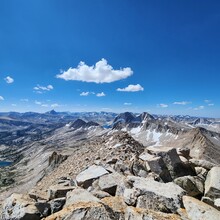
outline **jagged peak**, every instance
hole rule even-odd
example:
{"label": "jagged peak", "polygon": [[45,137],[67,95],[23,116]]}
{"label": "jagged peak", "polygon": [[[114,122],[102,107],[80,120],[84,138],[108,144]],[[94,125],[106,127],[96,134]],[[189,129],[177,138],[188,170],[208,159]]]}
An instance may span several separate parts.
{"label": "jagged peak", "polygon": [[127,123],[131,122],[136,118],[134,114],[130,112],[123,112],[125,113],[120,113],[114,120],[114,122],[117,122],[119,120],[124,120],[125,123]]}
{"label": "jagged peak", "polygon": [[57,112],[53,109],[50,111],[46,112],[46,114],[48,114],[55,115],[59,113]]}
{"label": "jagged peak", "polygon": [[145,112],[141,113],[138,117],[137,115],[137,119],[140,119],[140,121],[147,120],[147,119],[154,120],[155,119],[152,115],[147,112]]}

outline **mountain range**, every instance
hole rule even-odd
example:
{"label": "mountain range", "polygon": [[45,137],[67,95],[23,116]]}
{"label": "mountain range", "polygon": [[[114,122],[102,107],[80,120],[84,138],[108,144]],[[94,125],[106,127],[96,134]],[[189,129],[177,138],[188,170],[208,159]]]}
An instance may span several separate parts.
{"label": "mountain range", "polygon": [[[135,154],[139,154],[143,150],[153,151],[166,148],[174,148],[178,151],[184,149],[188,149],[190,153],[189,157],[199,160],[204,160],[214,164],[220,164],[220,120],[213,118],[203,118],[178,115],[179,116],[152,115],[146,112],[140,114],[136,113],[126,112],[118,114],[107,112],[81,112],[83,113],[57,112],[53,110],[45,113],[36,113],[32,112],[22,113],[12,112],[4,113],[0,113],[0,161],[13,162],[10,166],[1,167],[0,180],[0,202],[14,192],[25,193],[38,186],[38,193],[42,193],[43,187],[39,188],[43,178],[44,182],[45,188],[49,186],[57,175],[61,177],[62,172],[53,176],[49,174],[55,167],[48,163],[48,158],[56,152],[66,156],[64,158],[60,157],[56,161],[62,161],[67,158],[74,158],[75,166],[68,165],[66,172],[72,175],[85,167],[88,161],[97,161],[101,159],[108,161],[109,155],[117,154],[124,162],[129,159],[125,156],[127,151],[135,152],[138,149]],[[112,149],[109,153],[104,149]],[[119,150],[123,147],[123,151]]]}

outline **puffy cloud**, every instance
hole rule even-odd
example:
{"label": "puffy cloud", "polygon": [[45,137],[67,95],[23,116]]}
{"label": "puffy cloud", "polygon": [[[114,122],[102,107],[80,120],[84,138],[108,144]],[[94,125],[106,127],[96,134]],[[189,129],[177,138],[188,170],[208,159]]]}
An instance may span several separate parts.
{"label": "puffy cloud", "polygon": [[[93,92],[87,92],[89,91],[80,93],[80,96],[86,96],[91,95],[95,95],[95,93]],[[96,94],[97,97],[102,97],[107,95],[103,92],[99,93]]]}
{"label": "puffy cloud", "polygon": [[66,81],[71,80],[87,82],[102,83],[109,83],[123,79],[127,78],[133,74],[133,72],[130,67],[123,68],[118,70],[114,70],[112,66],[107,63],[107,60],[103,59],[99,60],[96,64],[92,66],[88,66],[88,65],[81,61],[79,64],[76,68],[70,68],[66,71],[60,72],[62,73],[55,76],[59,78],[66,80]]}
{"label": "puffy cloud", "polygon": [[205,106],[199,106],[195,108],[193,109],[195,110],[201,110],[205,108]]}
{"label": "puffy cloud", "polygon": [[38,85],[33,88],[37,93],[42,93],[46,91],[49,91],[54,89],[52,85],[44,86],[42,86]]}
{"label": "puffy cloud", "polygon": [[210,103],[212,101],[207,99],[203,101],[206,103]]}
{"label": "puffy cloud", "polygon": [[167,108],[168,106],[169,105],[165,104],[162,103],[158,105],[162,108]]}
{"label": "puffy cloud", "polygon": [[190,102],[186,101],[183,101],[179,102],[175,102],[172,104],[177,105],[186,105],[192,103]]}
{"label": "puffy cloud", "polygon": [[91,93],[89,92],[83,92],[79,94],[81,95],[79,96],[87,96]]}
{"label": "puffy cloud", "polygon": [[18,105],[16,104],[11,104],[11,106],[16,107]]}
{"label": "puffy cloud", "polygon": [[14,79],[12,77],[8,76],[5,78],[3,79],[7,82],[6,83],[10,84],[14,82]]}
{"label": "puffy cloud", "polygon": [[35,104],[39,105],[43,107],[50,107],[54,108],[62,106],[56,103],[54,103],[50,105],[43,102],[37,101],[35,101]]}
{"label": "puffy cloud", "polygon": [[124,88],[118,88],[117,91],[124,92],[134,92],[143,91],[144,89],[140,84],[134,85],[131,84],[126,87]]}
{"label": "puffy cloud", "polygon": [[107,95],[103,92],[99,93],[96,94],[97,97],[102,97]]}
{"label": "puffy cloud", "polygon": [[209,103],[208,106],[214,106],[214,103]]}
{"label": "puffy cloud", "polygon": [[3,101],[4,99],[4,97],[2,96],[0,96],[0,101]]}
{"label": "puffy cloud", "polygon": [[129,103],[125,102],[124,105],[132,105],[132,103]]}

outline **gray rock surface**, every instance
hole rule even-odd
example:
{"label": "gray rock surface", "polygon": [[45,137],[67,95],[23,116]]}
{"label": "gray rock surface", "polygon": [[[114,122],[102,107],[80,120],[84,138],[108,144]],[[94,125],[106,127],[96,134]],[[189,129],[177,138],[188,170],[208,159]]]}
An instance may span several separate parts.
{"label": "gray rock surface", "polygon": [[204,191],[204,180],[196,176],[183,176],[185,177],[180,177],[175,179],[174,182],[175,183],[185,190],[189,196],[198,196],[203,195]]}
{"label": "gray rock surface", "polygon": [[57,198],[50,201],[51,212],[52,214],[61,210],[63,207],[66,201],[66,198],[64,197],[60,198]]}
{"label": "gray rock surface", "polygon": [[125,220],[123,219],[128,220],[182,220],[180,216],[173,214],[168,214],[160,212],[156,212],[152,210],[148,209],[134,208],[136,207],[129,206],[125,211],[124,218],[121,219]]}
{"label": "gray rock surface", "polygon": [[124,191],[123,197],[126,204],[130,205],[135,206],[137,202],[137,199],[140,195],[140,191],[139,189],[131,188],[131,189],[129,188],[125,188]]}
{"label": "gray rock surface", "polygon": [[92,165],[85,170],[78,174],[76,177],[77,184],[84,187],[85,188],[89,188],[87,187],[91,186],[92,182],[96,179],[104,175],[109,173],[108,171],[101,166],[93,165]]}
{"label": "gray rock surface", "polygon": [[[151,209],[158,211],[161,211],[160,207],[158,207],[158,203],[160,203],[163,210],[166,210],[166,212],[171,212],[175,213],[178,208],[182,207],[182,200],[181,202],[182,197],[186,192],[181,188],[177,185],[171,182],[169,183],[163,183],[157,182],[151,179],[129,176],[127,179],[128,183],[132,186],[131,189],[137,191],[137,203],[136,207],[140,208]],[[134,198],[135,193],[130,193]]]}
{"label": "gray rock surface", "polygon": [[208,170],[202,167],[195,167],[195,169],[197,176],[205,180],[208,173]]}
{"label": "gray rock surface", "polygon": [[214,205],[219,211],[220,209],[220,198],[215,200],[214,201]]}
{"label": "gray rock surface", "polygon": [[99,186],[101,190],[106,192],[114,196],[116,192],[117,186],[122,184],[124,179],[124,176],[121,175],[115,172],[115,173],[108,174],[100,177],[98,183]]}
{"label": "gray rock surface", "polygon": [[3,202],[2,216],[2,220],[29,220],[27,219],[35,220],[39,220],[40,218],[40,214],[36,206],[35,205],[35,201],[32,199],[27,195],[19,194],[15,193],[13,194]]}
{"label": "gray rock surface", "polygon": [[81,220],[90,219],[99,220],[97,219],[114,220],[112,219],[119,220],[121,215],[121,214],[117,212],[115,212],[110,208],[106,205],[103,204],[103,202],[94,196],[86,190],[81,188],[76,188],[76,189],[72,191],[67,193],[66,203],[65,204],[64,208],[60,211],[53,214],[47,217],[45,220],[64,219]]}
{"label": "gray rock surface", "polygon": [[100,202],[100,200],[91,194],[91,193],[84,189],[80,188],[77,188],[72,191],[68,192],[66,196],[66,202],[64,207],[66,207],[70,205],[75,204],[82,202]]}
{"label": "gray rock surface", "polygon": [[208,197],[209,197],[214,200],[220,198],[220,167],[213,167],[208,173],[205,183],[205,196]]}
{"label": "gray rock surface", "polygon": [[114,213],[112,209],[109,208],[105,205],[101,203],[93,202],[83,202],[75,204],[74,204],[67,206],[69,207],[64,208],[60,211],[49,216],[44,219],[47,220],[52,220],[56,219],[63,220],[111,220],[121,220],[121,214],[115,213]]}
{"label": "gray rock surface", "polygon": [[211,206],[192,197],[187,196],[183,196],[183,203],[186,210],[188,216],[190,220],[219,220],[220,218],[220,212],[216,209]]}
{"label": "gray rock surface", "polygon": [[76,186],[66,186],[58,185],[55,185],[51,186],[48,190],[48,196],[49,200],[57,198],[65,197],[68,191],[70,191],[76,188],[74,187]]}
{"label": "gray rock surface", "polygon": [[91,191],[92,194],[99,199],[102,199],[106,197],[110,197],[111,195],[109,193],[99,190],[98,190]]}
{"label": "gray rock surface", "polygon": [[155,157],[152,157],[146,161],[148,165],[149,166],[151,171],[159,175],[161,179],[165,182],[169,182],[172,181],[172,178],[168,169],[166,165],[161,157],[153,156]]}
{"label": "gray rock surface", "polygon": [[172,179],[174,179],[183,176],[190,175],[194,175],[196,174],[194,169],[188,164],[183,163],[180,159],[175,148],[168,148],[162,147],[164,148],[154,149],[153,152],[151,148],[151,150],[155,155],[161,157],[163,160],[170,174]]}
{"label": "gray rock surface", "polygon": [[193,158],[188,161],[195,167],[202,167],[208,170],[209,170],[216,166],[217,165],[213,163],[205,160],[201,160]]}

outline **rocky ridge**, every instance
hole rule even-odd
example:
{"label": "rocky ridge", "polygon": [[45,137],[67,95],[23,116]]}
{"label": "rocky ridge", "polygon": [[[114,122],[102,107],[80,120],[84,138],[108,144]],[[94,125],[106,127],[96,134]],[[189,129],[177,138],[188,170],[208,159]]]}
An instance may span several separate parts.
{"label": "rocky ridge", "polygon": [[100,138],[94,139],[79,148],[74,148],[72,154],[68,156],[53,153],[48,160],[48,165],[53,166],[31,191],[24,194],[20,194],[14,193],[3,202],[2,215],[2,220],[17,219],[43,219],[47,220],[62,219],[121,219],[159,219],[207,219],[207,215],[210,219],[217,219],[220,213],[219,211],[220,187],[218,180],[220,169],[217,164],[202,160],[191,158],[189,149],[178,149],[165,147],[161,148],[148,149],[136,141],[129,135],[125,132],[113,131]]}
{"label": "rocky ridge", "polygon": [[[27,114],[32,119],[20,125],[23,130],[16,130],[19,126],[18,117],[24,117],[11,113],[9,121],[1,121],[8,126],[12,126],[12,130],[2,132],[2,144],[0,150],[6,155],[17,158],[13,166],[1,168],[0,183],[0,205],[3,198],[2,219],[137,219],[195,219],[192,213],[196,213],[197,219],[205,219],[209,214],[214,218],[219,213],[220,205],[218,176],[219,176],[219,145],[220,137],[219,133],[198,126],[205,122],[207,126],[212,126],[214,122],[211,118],[207,124],[205,119],[193,124],[194,119],[187,117],[165,117],[153,116],[147,113],[138,114],[125,113],[118,115],[113,122],[112,128],[101,126],[95,122],[79,118],[73,121],[68,121],[69,115],[58,113],[53,111],[45,114]],[[48,124],[32,124],[37,117],[42,117],[42,121],[52,119]],[[56,118],[60,119],[65,116],[64,123],[56,123]],[[91,113],[92,117],[98,117],[98,115]]]}

